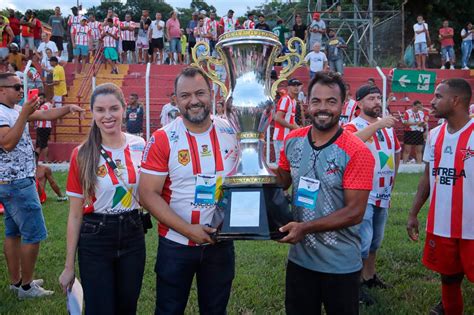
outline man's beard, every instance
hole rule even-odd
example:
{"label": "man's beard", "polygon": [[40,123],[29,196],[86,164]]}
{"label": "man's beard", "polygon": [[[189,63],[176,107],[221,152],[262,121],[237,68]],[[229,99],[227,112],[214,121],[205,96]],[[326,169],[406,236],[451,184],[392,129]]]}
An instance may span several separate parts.
{"label": "man's beard", "polygon": [[[335,116],[331,114],[327,113],[323,113],[326,114],[329,116],[329,121],[325,123],[320,123],[318,122],[316,117],[314,116],[311,117],[312,123],[313,126],[317,129],[321,131],[325,131],[329,130],[339,123],[340,114]],[[317,113],[320,114],[324,114],[322,113]]]}
{"label": "man's beard", "polygon": [[183,114],[183,117],[190,122],[195,124],[199,124],[205,121],[209,115],[210,111],[208,107],[206,107],[203,103],[200,103],[192,105],[189,107],[199,106],[203,108],[203,111],[199,114],[195,115],[191,115],[188,108],[186,108]]}
{"label": "man's beard", "polygon": [[[381,111],[382,113],[381,107],[376,107],[372,109],[367,109],[363,110],[364,114],[368,116],[373,118],[377,118],[381,116]],[[379,108],[379,111],[376,111],[377,108]]]}

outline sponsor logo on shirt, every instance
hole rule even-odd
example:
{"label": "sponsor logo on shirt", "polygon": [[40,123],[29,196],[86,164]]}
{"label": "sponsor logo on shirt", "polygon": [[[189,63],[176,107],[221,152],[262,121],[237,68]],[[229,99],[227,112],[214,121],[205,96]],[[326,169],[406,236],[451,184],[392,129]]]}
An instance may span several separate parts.
{"label": "sponsor logo on shirt", "polygon": [[439,168],[433,168],[432,172],[432,176],[436,177],[435,178],[436,183],[438,183],[442,185],[446,185],[451,186],[455,185],[457,180],[462,177],[466,179],[466,174],[464,169],[463,169],[458,172],[457,173],[455,168],[437,167]]}
{"label": "sponsor logo on shirt", "polygon": [[175,132],[177,131],[171,131],[170,134],[170,138],[169,136],[170,142],[177,142],[179,139],[179,137],[177,133]]}
{"label": "sponsor logo on shirt", "polygon": [[117,159],[116,158],[115,163],[118,169],[125,169],[125,167],[123,165],[121,160],[120,159]]}
{"label": "sponsor logo on shirt", "polygon": [[326,175],[334,174],[340,171],[340,169],[337,164],[336,165],[335,159],[331,159],[333,160],[327,160],[328,167],[326,171]]}
{"label": "sponsor logo on shirt", "polygon": [[104,178],[107,174],[107,170],[105,165],[101,165],[97,170],[96,175],[102,178]]}
{"label": "sponsor logo on shirt", "polygon": [[474,150],[470,149],[470,147],[469,147],[465,149],[462,149],[460,150],[463,155],[463,161],[465,161],[472,157],[474,157]]}
{"label": "sponsor logo on shirt", "polygon": [[144,145],[132,145],[129,147],[131,151],[143,151],[144,149]]}
{"label": "sponsor logo on shirt", "polygon": [[232,135],[233,134],[235,134],[235,132],[233,128],[231,127],[220,127],[219,130],[220,133],[224,133]]}
{"label": "sponsor logo on shirt", "polygon": [[156,137],[152,136],[151,137],[149,140],[143,153],[143,161],[146,162],[149,151],[151,147],[155,142],[155,138]]}
{"label": "sponsor logo on shirt", "polygon": [[178,151],[178,162],[184,166],[186,166],[190,161],[190,159],[189,150],[185,149],[183,149]]}
{"label": "sponsor logo on shirt", "polygon": [[201,146],[202,152],[201,150],[200,154],[202,157],[207,157],[212,155],[212,154],[209,150],[208,145],[203,145]]}

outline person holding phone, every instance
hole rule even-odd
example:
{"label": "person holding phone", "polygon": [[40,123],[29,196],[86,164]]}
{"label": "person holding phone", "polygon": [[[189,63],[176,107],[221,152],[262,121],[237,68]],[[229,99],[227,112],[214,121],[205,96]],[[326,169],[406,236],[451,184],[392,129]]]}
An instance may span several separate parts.
{"label": "person holding phone", "polygon": [[23,97],[23,85],[19,77],[14,73],[0,73],[0,197],[5,209],[4,217],[5,231],[4,252],[6,260],[11,290],[21,298],[33,298],[51,295],[53,291],[46,290],[42,287],[43,283],[42,279],[33,280],[35,266],[41,242],[47,238],[47,233],[40,202],[36,191],[35,178],[35,161],[34,150],[28,128],[28,121],[47,120],[53,120],[70,113],[74,114],[85,112],[82,108],[74,105],[64,106],[63,108],[37,111],[40,105],[38,96],[32,94],[22,107],[17,105]]}
{"label": "person holding phone", "polygon": [[121,132],[122,118],[127,107],[122,90],[111,82],[98,86],[92,93],[90,104],[93,118],[93,124],[86,141],[73,150],[66,190],[70,200],[70,209],[67,228],[67,251],[65,269],[58,279],[64,291],[72,287],[75,277],[75,260],[77,252],[81,280],[84,292],[85,306],[85,314],[136,314],[137,303],[141,288],[145,263],[145,244],[143,224],[138,210],[140,206],[137,193],[139,178],[139,169],[145,142],[141,137]]}

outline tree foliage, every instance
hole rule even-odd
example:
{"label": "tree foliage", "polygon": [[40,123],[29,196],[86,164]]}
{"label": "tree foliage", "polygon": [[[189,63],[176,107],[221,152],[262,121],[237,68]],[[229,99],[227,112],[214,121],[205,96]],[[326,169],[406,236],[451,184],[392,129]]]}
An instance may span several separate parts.
{"label": "tree foliage", "polygon": [[[207,4],[205,1],[193,0],[192,0],[189,8],[178,8],[176,9],[179,14],[178,15],[179,20],[182,27],[187,25],[187,24],[192,18],[192,13],[194,12],[198,12],[202,10],[205,10],[209,16],[210,11],[211,12],[216,12],[216,8],[212,5]],[[217,19],[221,18],[216,15],[216,19]]]}

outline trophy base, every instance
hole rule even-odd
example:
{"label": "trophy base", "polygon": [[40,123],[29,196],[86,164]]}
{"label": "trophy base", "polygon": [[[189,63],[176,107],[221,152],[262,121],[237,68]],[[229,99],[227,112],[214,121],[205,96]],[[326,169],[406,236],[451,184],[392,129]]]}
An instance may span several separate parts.
{"label": "trophy base", "polygon": [[211,226],[217,227],[217,232],[214,239],[221,240],[277,240],[282,238],[288,233],[281,233],[278,229],[293,220],[290,205],[288,200],[285,196],[281,187],[275,184],[259,184],[244,186],[236,186],[223,184],[223,196],[222,200],[217,207]]}

